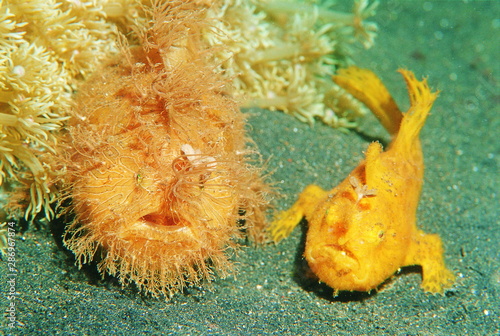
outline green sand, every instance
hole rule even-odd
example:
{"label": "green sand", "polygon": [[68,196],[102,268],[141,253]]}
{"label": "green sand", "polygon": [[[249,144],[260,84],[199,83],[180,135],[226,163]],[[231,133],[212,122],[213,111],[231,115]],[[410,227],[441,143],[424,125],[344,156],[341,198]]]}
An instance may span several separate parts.
{"label": "green sand", "polygon": [[[16,237],[17,279],[16,318],[23,326],[9,330],[6,319],[2,319],[0,335],[136,335],[145,333],[161,335],[498,335],[500,331],[500,232],[498,206],[500,144],[497,137],[500,127],[498,72],[500,1],[382,1],[375,19],[380,29],[374,49],[358,52],[357,63],[378,73],[404,109],[408,106],[404,84],[396,69],[401,66],[413,70],[419,78],[428,74],[430,87],[442,90],[421,136],[426,162],[425,182],[418,215],[420,228],[440,235],[444,243],[446,263],[457,276],[456,285],[443,296],[427,294],[420,289],[421,277],[418,268],[406,270],[373,295],[341,296],[333,299],[331,290],[312,281],[303,274],[304,262],[301,257],[305,230],[298,229],[280,244],[261,247],[246,246],[234,257],[238,271],[236,275],[221,279],[204,288],[190,288],[167,303],[139,295],[131,288],[122,289],[112,278],[101,280],[92,266],[79,271],[73,264],[73,258],[60,245],[60,232],[32,227]],[[344,178],[359,161],[371,138],[387,137],[375,120],[369,119],[363,124],[362,133],[351,132],[346,134],[319,124],[309,127],[282,113],[250,110],[251,134],[274,172],[272,177],[284,197],[277,202],[277,209],[288,208],[306,184],[315,183],[329,189]],[[8,292],[7,263],[0,262],[2,293]],[[0,302],[3,312],[9,307],[4,293]]]}

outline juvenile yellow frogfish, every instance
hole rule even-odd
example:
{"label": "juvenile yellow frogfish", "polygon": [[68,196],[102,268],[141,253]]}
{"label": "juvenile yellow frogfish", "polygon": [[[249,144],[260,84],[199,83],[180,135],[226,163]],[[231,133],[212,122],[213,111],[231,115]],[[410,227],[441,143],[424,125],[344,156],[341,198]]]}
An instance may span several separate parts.
{"label": "juvenile yellow frogfish", "polygon": [[418,81],[411,71],[399,70],[407,84],[411,106],[406,113],[402,113],[381,81],[370,71],[350,66],[334,77],[335,82],[347,90],[368,107],[394,138],[385,153],[380,143],[372,142],[366,152],[366,159],[359,164],[341,184],[328,192],[315,185],[307,186],[297,201],[290,209],[279,214],[270,227],[270,233],[275,243],[287,236],[304,216],[308,222],[308,230],[304,255],[311,269],[318,278],[336,291],[369,291],[376,288],[404,266],[417,265],[422,266],[422,287],[426,292],[441,293],[453,284],[454,276],[444,265],[442,244],[439,235],[425,233],[416,227],[416,211],[423,181],[424,166],[419,134],[438,92],[430,92],[426,79]]}

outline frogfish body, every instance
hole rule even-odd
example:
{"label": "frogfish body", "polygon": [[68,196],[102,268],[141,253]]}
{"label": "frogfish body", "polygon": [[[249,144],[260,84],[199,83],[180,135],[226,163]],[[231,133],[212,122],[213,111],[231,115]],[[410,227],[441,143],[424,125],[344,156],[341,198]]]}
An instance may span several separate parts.
{"label": "frogfish body", "polygon": [[187,285],[196,285],[214,279],[214,272],[223,277],[233,268],[227,251],[238,247],[238,242],[245,233],[258,242],[265,224],[266,186],[260,175],[260,169],[251,165],[253,149],[247,147],[244,117],[228,93],[227,84],[206,55],[213,51],[203,45],[203,30],[212,28],[204,7],[196,1],[155,2],[151,10],[151,20],[138,28],[138,45],[130,47],[124,43],[118,55],[107,63],[80,88],[68,127],[68,135],[61,147],[61,158],[67,169],[64,186],[66,196],[72,200],[69,207],[75,218],[67,227],[64,239],[65,246],[74,253],[79,266],[96,260],[100,273],[115,276],[123,286],[132,283],[142,292],[167,299]]}
{"label": "frogfish body", "polygon": [[304,255],[311,269],[319,279],[337,291],[369,291],[376,288],[395,273],[401,267],[420,264],[423,274],[422,286],[427,292],[441,293],[454,282],[453,274],[445,267],[441,240],[437,234],[427,234],[416,227],[416,212],[422,186],[424,166],[419,134],[437,94],[431,92],[425,80],[419,82],[410,71],[400,70],[407,84],[411,106],[405,114],[401,113],[388,91],[373,73],[367,70],[351,67],[340,72],[333,80],[346,89],[369,108],[394,138],[385,153],[378,142],[371,143],[366,152],[366,158],[349,175],[344,181],[330,191],[326,191],[315,185],[309,185],[301,194],[298,201],[288,210],[281,213],[271,225],[270,231],[274,240],[278,241],[289,234],[304,216],[308,222],[308,230]]}

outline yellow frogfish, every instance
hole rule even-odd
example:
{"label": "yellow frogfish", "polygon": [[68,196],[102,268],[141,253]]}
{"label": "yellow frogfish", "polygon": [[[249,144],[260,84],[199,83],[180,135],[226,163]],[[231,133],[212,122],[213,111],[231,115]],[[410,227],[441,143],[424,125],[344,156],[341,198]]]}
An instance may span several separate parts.
{"label": "yellow frogfish", "polygon": [[287,236],[304,216],[308,222],[308,230],[304,255],[311,269],[321,281],[337,291],[370,291],[378,287],[402,267],[413,265],[421,265],[423,276],[422,287],[426,292],[441,293],[453,284],[454,276],[444,265],[442,244],[439,235],[426,233],[416,227],[416,212],[423,181],[424,166],[419,134],[438,92],[430,92],[426,79],[418,81],[411,71],[400,70],[407,84],[411,106],[406,113],[402,113],[381,81],[370,71],[353,67],[341,71],[334,78],[335,82],[347,90],[368,107],[394,138],[385,153],[380,143],[372,142],[366,152],[366,159],[355,168],[344,181],[330,191],[326,191],[315,185],[307,186],[291,209],[281,212],[270,226],[270,233],[275,242]]}

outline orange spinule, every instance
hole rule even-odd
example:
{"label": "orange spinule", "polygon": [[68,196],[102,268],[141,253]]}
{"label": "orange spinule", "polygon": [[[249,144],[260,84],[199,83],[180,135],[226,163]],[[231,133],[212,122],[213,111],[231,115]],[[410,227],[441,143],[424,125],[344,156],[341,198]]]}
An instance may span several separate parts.
{"label": "orange spinule", "polygon": [[260,239],[265,220],[263,211],[267,205],[265,198],[266,188],[260,177],[260,170],[249,165],[251,151],[246,148],[243,116],[234,102],[224,94],[224,82],[205,61],[207,51],[200,43],[203,29],[210,29],[204,17],[204,9],[197,2],[171,1],[152,10],[152,25],[139,32],[141,45],[134,48],[122,47],[122,54],[103,68],[86,83],[78,94],[64,154],[68,166],[67,189],[76,218],[69,226],[65,238],[65,245],[75,253],[79,265],[88,262],[98,255],[100,272],[117,276],[123,285],[132,282],[141,290],[155,296],[163,294],[168,298],[187,284],[196,284],[203,280],[212,278],[214,270],[223,275],[231,268],[225,250],[235,246],[242,229],[237,224],[244,221],[246,230],[253,239]]}

